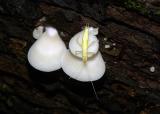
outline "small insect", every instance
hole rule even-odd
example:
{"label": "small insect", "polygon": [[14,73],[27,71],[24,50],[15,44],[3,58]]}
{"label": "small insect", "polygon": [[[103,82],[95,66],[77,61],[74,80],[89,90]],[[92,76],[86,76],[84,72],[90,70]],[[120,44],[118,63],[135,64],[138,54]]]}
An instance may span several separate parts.
{"label": "small insect", "polygon": [[[88,46],[89,32],[89,27],[90,26],[86,25],[84,31],[82,41],[82,59],[84,64],[88,63],[87,62],[88,56]],[[99,100],[99,98],[96,92],[93,82],[91,80],[91,82],[94,92],[95,95],[97,100]]]}
{"label": "small insect", "polygon": [[86,26],[85,27],[82,40],[82,59],[84,64],[86,64],[88,56],[88,45],[89,31],[89,26],[88,25]]}

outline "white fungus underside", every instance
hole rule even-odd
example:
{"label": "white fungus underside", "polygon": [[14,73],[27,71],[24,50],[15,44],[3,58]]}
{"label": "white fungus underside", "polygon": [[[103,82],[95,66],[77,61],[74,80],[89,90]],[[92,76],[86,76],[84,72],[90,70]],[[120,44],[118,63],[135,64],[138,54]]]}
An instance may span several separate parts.
{"label": "white fungus underside", "polygon": [[52,36],[46,32],[33,44],[29,50],[28,55],[28,60],[31,65],[38,70],[46,72],[49,72],[57,70],[61,68],[61,59],[63,54],[65,53],[66,49],[65,45],[58,35],[59,34],[56,34]]}
{"label": "white fungus underside", "polygon": [[105,64],[101,55],[100,52],[94,57],[93,58],[88,60],[86,64],[84,64],[82,60],[78,58],[73,55],[68,51],[67,50],[63,57],[62,62],[62,68],[64,72],[72,78],[77,80],[80,81],[86,82],[89,81],[95,81],[99,79],[104,75],[105,71]]}

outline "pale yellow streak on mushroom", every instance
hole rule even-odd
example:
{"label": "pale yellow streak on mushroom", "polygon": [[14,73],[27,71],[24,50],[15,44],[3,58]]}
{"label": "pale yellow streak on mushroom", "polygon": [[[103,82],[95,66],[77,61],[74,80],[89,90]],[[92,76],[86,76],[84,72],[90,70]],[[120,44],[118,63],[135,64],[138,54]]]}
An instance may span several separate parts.
{"label": "pale yellow streak on mushroom", "polygon": [[88,42],[89,32],[89,28],[90,27],[86,26],[85,27],[82,40],[82,59],[84,64],[86,64],[88,56]]}

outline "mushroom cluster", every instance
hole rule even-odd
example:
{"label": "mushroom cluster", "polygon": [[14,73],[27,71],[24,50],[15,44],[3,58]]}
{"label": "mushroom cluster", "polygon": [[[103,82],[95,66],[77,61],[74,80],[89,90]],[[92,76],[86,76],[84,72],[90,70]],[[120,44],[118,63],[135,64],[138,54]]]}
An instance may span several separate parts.
{"label": "mushroom cluster", "polygon": [[28,60],[31,65],[35,68],[41,71],[48,72],[54,71],[58,69],[62,68],[65,73],[72,78],[76,80],[86,82],[91,81],[95,81],[99,79],[104,75],[105,71],[105,63],[99,50],[99,41],[96,36],[98,33],[98,28],[95,28],[86,26],[85,29],[78,33],[72,37],[69,43],[69,48],[67,51],[66,47],[64,43],[58,34],[57,30],[55,28],[47,27],[44,33],[43,29],[45,28],[40,27],[36,28],[33,32],[33,38],[34,36],[37,40],[31,47],[29,50],[28,55]]}

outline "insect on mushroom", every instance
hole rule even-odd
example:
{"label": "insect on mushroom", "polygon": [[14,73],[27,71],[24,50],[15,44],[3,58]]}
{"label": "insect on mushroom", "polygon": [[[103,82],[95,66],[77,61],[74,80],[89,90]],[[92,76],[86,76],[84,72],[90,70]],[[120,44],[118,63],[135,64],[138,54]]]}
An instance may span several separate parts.
{"label": "insect on mushroom", "polygon": [[79,81],[86,82],[91,82],[93,87],[93,89],[98,100],[98,98],[94,88],[92,81],[95,81],[99,79],[104,75],[105,71],[105,64],[101,54],[98,49],[99,49],[99,42],[96,36],[98,34],[98,30],[99,29],[87,26],[86,26],[83,31],[82,31],[78,33],[72,37],[69,43],[69,49],[64,55],[62,59],[62,68],[65,73],[72,78]]}
{"label": "insect on mushroom", "polygon": [[84,32],[82,40],[82,59],[85,64],[87,62],[88,54],[88,43],[89,31],[89,27],[87,26],[85,26]]}
{"label": "insect on mushroom", "polygon": [[[88,56],[88,45],[89,31],[89,26],[88,25],[86,26],[85,27],[82,40],[82,59],[84,63],[85,64],[86,64]],[[92,86],[96,97],[99,101],[99,98],[96,92],[93,82],[91,81]]]}

